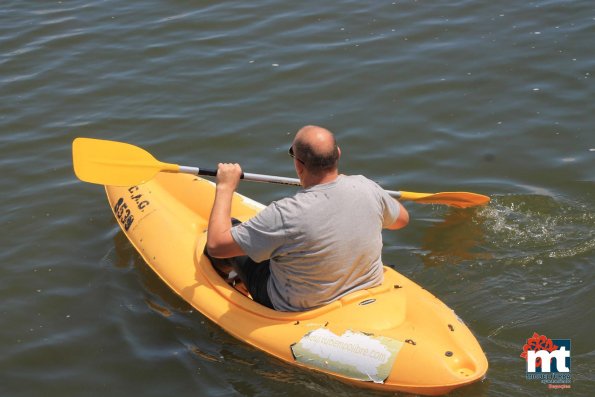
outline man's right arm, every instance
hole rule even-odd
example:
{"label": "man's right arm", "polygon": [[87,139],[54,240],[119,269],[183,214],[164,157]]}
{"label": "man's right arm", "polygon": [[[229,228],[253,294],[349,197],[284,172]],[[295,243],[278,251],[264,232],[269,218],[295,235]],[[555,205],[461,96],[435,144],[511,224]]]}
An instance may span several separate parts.
{"label": "man's right arm", "polygon": [[219,164],[217,174],[217,181],[215,199],[209,220],[206,247],[210,256],[217,258],[226,258],[244,255],[243,250],[234,239],[231,233],[231,203],[242,172],[240,166],[236,164]]}
{"label": "man's right arm", "polygon": [[394,223],[393,223],[386,228],[390,230],[395,230],[400,229],[406,226],[409,222],[409,215],[407,211],[403,205],[397,200],[395,199],[396,202],[399,207],[399,213],[397,218]]}

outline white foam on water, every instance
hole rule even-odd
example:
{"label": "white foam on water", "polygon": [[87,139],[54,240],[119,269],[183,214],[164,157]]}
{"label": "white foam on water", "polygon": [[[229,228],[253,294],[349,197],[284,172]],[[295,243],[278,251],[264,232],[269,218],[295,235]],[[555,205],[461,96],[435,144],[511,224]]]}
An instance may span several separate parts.
{"label": "white foam on water", "polygon": [[482,227],[486,236],[485,240],[496,257],[511,259],[523,263],[531,262],[542,263],[544,258],[566,258],[587,253],[595,248],[595,214],[582,206],[570,204],[561,203],[550,197],[535,195],[513,195],[494,199],[490,205],[479,210],[473,221]]}

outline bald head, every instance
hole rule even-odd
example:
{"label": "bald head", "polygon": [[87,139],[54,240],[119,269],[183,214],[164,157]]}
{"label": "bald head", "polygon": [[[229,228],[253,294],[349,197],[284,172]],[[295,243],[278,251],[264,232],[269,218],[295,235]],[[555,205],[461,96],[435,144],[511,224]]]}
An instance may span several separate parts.
{"label": "bald head", "polygon": [[308,171],[314,174],[319,174],[331,171],[336,171],[338,166],[339,152],[334,135],[327,129],[317,126],[309,125],[300,129],[296,134],[293,144],[296,157],[301,160]]}
{"label": "bald head", "polygon": [[303,127],[296,133],[295,141],[300,141],[310,146],[318,152],[328,152],[333,150],[333,148],[336,144],[333,134],[328,130],[322,127],[310,125]]}

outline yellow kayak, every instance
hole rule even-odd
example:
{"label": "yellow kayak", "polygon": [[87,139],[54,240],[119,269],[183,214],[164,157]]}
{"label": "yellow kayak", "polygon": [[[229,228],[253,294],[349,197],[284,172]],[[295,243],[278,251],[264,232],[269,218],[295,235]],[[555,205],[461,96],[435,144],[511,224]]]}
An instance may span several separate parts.
{"label": "yellow kayak", "polygon": [[[352,293],[326,306],[309,311],[295,313],[274,311],[256,303],[243,291],[230,285],[220,277],[203,254],[206,238],[208,220],[215,194],[214,183],[198,177],[182,174],[159,173],[153,180],[141,185],[128,187],[106,187],[107,195],[114,214],[127,237],[152,269],[172,290],[231,335],[277,358],[300,367],[322,372],[360,387],[427,395],[438,395],[483,379],[488,367],[487,359],[476,339],[455,313],[437,298],[391,268],[384,267],[384,281],[381,286]],[[232,203],[232,216],[245,222],[264,207],[251,199],[236,193]]]}

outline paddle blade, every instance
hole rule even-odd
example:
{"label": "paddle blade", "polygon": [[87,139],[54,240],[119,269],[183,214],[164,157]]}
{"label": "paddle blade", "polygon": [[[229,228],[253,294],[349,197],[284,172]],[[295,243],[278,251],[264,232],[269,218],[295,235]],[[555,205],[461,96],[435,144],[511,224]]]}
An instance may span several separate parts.
{"label": "paddle blade", "polygon": [[415,201],[415,202],[427,204],[437,204],[448,205],[460,208],[465,208],[483,205],[487,204],[490,200],[490,197],[479,194],[467,192],[451,192],[429,193],[421,193],[401,191],[401,200]]}
{"label": "paddle blade", "polygon": [[73,142],[72,148],[74,173],[79,179],[86,182],[104,185],[123,186],[130,186],[143,183],[151,179],[160,171],[179,172],[179,165],[163,163],[155,159],[150,153],[136,146],[120,142],[87,138],[76,138]]}

